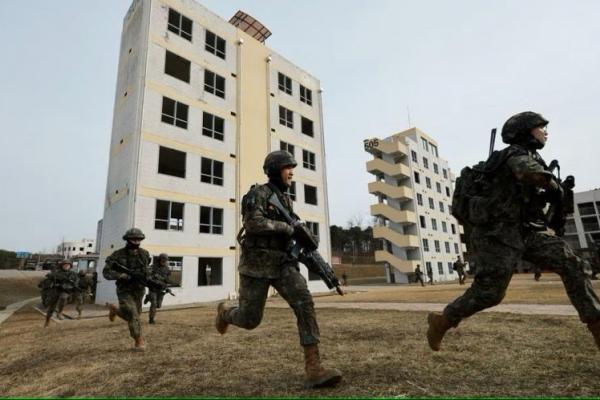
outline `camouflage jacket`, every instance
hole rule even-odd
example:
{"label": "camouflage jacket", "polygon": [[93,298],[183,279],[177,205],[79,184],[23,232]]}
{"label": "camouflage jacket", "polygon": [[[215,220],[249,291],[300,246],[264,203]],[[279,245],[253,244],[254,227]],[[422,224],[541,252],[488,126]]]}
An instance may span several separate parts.
{"label": "camouflage jacket", "polygon": [[70,270],[66,271],[59,269],[48,274],[45,279],[50,282],[50,287],[60,291],[65,292],[72,293],[78,286],[79,282],[79,278],[76,272]]}
{"label": "camouflage jacket", "polygon": [[151,272],[150,268],[151,258],[148,252],[140,247],[137,251],[122,248],[112,253],[106,260],[103,270],[103,275],[106,280],[116,280],[117,292],[134,291],[140,291],[144,290],[144,286],[138,282],[132,279],[117,279],[122,273],[113,269],[114,264],[118,263],[133,271],[142,271],[145,276],[149,276]]}
{"label": "camouflage jacket", "polygon": [[154,280],[163,284],[165,287],[168,286],[169,280],[171,273],[170,269],[168,267],[164,267],[159,264],[160,263],[156,263],[152,265],[151,269],[151,273],[150,277]]}
{"label": "camouflage jacket", "polygon": [[[289,257],[287,252],[293,229],[273,206],[268,203],[269,197],[274,193],[274,189],[268,184],[254,185],[244,198],[242,204],[243,225],[245,230],[245,234],[242,244],[242,253],[239,268],[240,274],[258,278],[278,279],[282,265],[286,263],[296,264]],[[293,214],[292,201],[288,195],[276,190],[278,196],[283,205]]]}
{"label": "camouflage jacket", "polygon": [[90,278],[87,275],[82,278],[79,278],[78,287],[78,289],[82,292],[86,292],[90,290],[92,286],[92,283]]}

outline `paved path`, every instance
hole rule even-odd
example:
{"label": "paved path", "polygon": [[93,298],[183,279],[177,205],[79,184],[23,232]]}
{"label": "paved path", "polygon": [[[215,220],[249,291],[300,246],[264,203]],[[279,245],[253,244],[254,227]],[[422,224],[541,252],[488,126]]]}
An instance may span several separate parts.
{"label": "paved path", "polygon": [[39,301],[40,297],[34,297],[36,298],[32,298],[22,301],[8,305],[5,309],[0,311],[0,324],[7,319],[15,312],[22,307],[31,302],[35,300]]}

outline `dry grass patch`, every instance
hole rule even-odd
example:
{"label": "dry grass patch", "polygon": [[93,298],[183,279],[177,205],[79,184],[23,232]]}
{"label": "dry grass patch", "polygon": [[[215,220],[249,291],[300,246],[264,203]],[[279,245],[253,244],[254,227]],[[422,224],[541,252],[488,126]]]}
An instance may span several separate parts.
{"label": "dry grass patch", "polygon": [[10,304],[14,303],[34,297],[39,296],[40,292],[37,286],[42,278],[40,276],[35,278],[8,278],[0,279],[0,309],[3,309]]}
{"label": "dry grass patch", "polygon": [[585,327],[574,317],[521,316],[493,313],[475,316],[449,334],[441,352],[433,353],[428,349],[425,339],[426,313],[384,311],[318,310],[322,336],[322,351],[326,365],[338,367],[344,374],[344,382],[336,389],[309,391],[302,389],[303,363],[293,313],[285,309],[267,309],[262,325],[252,332],[233,327],[222,337],[213,328],[214,311],[213,307],[159,313],[157,326],[143,326],[149,349],[144,353],[133,353],[125,322],[110,323],[107,318],[64,322],[44,331],[42,316],[28,308],[14,315],[0,327],[0,396],[378,396],[525,396],[544,395],[573,396],[600,396],[597,378],[600,374],[599,353]]}

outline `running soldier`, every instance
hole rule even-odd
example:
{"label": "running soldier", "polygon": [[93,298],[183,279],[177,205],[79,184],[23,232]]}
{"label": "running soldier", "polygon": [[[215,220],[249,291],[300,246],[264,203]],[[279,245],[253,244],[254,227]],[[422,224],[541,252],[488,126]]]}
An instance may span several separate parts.
{"label": "running soldier", "polygon": [[52,316],[55,310],[57,311],[57,318],[61,321],[63,318],[63,309],[69,298],[74,292],[78,285],[78,275],[73,271],[71,271],[72,263],[70,260],[66,259],[60,263],[60,268],[48,274],[47,278],[51,283],[51,287],[48,296],[49,300],[44,327],[48,327]]}
{"label": "running soldier", "polygon": [[144,303],[150,302],[149,321],[150,324],[155,324],[156,310],[161,308],[165,293],[164,288],[167,288],[169,283],[169,279],[171,272],[168,265],[168,255],[162,252],[158,257],[158,263],[153,264],[151,274],[152,280],[163,285],[163,287],[155,286],[150,288],[145,300]]}

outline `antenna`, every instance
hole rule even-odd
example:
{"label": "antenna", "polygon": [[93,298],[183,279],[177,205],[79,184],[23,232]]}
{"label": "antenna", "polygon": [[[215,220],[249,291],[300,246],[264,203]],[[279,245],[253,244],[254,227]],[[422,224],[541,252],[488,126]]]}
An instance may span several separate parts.
{"label": "antenna", "polygon": [[412,124],[411,126],[411,119],[409,106],[407,104],[407,112],[408,124],[408,128],[411,128]]}

